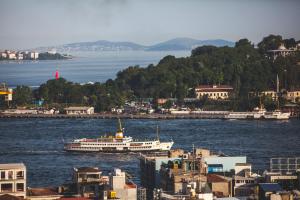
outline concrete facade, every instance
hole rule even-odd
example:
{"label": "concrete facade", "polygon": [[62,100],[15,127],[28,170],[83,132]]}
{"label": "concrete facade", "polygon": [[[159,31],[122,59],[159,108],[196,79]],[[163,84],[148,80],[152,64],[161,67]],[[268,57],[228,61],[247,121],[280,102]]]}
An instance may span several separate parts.
{"label": "concrete facade", "polygon": [[26,198],[26,166],[22,163],[12,163],[8,164],[0,164],[0,195],[9,194],[9,195],[13,195],[19,197]]}

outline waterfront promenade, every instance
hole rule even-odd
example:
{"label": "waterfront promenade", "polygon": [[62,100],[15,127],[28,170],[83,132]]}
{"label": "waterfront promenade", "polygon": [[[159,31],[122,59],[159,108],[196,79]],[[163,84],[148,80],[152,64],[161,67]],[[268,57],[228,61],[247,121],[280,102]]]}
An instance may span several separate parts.
{"label": "waterfront promenade", "polygon": [[86,118],[107,119],[112,119],[116,118],[127,119],[225,119],[225,113],[223,112],[218,112],[220,113],[213,112],[215,113],[192,114],[117,114],[105,113],[101,113],[86,115],[78,115],[56,114],[51,114],[53,115],[47,114],[0,114],[0,118]]}

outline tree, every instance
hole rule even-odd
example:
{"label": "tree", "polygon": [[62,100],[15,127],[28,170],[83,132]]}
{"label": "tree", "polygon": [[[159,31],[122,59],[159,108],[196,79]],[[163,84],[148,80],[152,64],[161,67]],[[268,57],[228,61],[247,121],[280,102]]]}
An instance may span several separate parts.
{"label": "tree", "polygon": [[13,91],[13,104],[15,105],[24,106],[28,104],[32,103],[32,93],[31,89],[27,86],[17,86]]}
{"label": "tree", "polygon": [[273,50],[278,49],[279,46],[283,43],[282,36],[278,35],[270,35],[268,36],[263,38],[263,40],[259,43],[258,44],[259,49],[261,53],[265,53],[269,50]]}

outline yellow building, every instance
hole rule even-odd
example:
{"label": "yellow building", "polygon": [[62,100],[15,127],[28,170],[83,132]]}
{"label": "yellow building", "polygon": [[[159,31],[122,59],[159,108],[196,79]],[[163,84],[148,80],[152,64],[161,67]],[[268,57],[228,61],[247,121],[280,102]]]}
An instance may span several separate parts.
{"label": "yellow building", "polygon": [[287,91],[286,99],[289,100],[294,101],[292,102],[300,101],[300,88],[299,90]]}
{"label": "yellow building", "polygon": [[266,90],[268,91],[263,91],[259,94],[263,96],[268,96],[272,98],[274,101],[277,97],[277,95],[276,91],[270,90]]}
{"label": "yellow building", "polygon": [[233,91],[233,87],[226,85],[200,85],[195,88],[195,91],[197,98],[201,98],[207,95],[208,98],[211,99],[228,99],[230,95]]}

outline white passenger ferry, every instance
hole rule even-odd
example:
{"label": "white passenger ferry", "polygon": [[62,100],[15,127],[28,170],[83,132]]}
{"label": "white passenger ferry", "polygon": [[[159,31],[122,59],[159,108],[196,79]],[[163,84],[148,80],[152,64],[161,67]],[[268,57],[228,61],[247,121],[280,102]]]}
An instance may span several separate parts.
{"label": "white passenger ferry", "polygon": [[124,130],[119,119],[119,128],[115,135],[116,136],[103,136],[99,138],[92,139],[84,138],[80,139],[76,139],[70,142],[64,143],[64,149],[67,151],[90,152],[108,152],[112,153],[117,152],[137,152],[162,151],[166,151],[170,150],[174,143],[173,141],[167,142],[161,142],[159,138],[151,140],[142,140],[144,141],[134,140],[131,136],[123,136]]}

